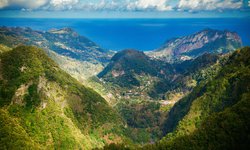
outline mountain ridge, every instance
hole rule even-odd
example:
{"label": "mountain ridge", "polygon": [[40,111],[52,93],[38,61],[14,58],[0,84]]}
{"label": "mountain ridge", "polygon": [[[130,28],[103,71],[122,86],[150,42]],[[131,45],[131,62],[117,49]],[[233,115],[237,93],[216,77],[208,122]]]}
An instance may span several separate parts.
{"label": "mountain ridge", "polygon": [[249,117],[250,113],[249,109],[250,105],[249,97],[250,93],[249,86],[250,88],[250,58],[250,47],[245,47],[234,51],[226,60],[222,62],[218,72],[211,79],[196,86],[192,92],[183,98],[173,106],[168,115],[164,127],[168,129],[167,134],[160,140],[155,143],[137,147],[128,147],[125,145],[114,144],[106,145],[103,149],[150,149],[154,150],[163,149],[171,150],[180,149],[250,149],[249,140],[249,136],[250,132],[248,127],[250,122]]}
{"label": "mountain ridge", "polygon": [[180,37],[167,40],[163,46],[153,51],[149,52],[148,53],[149,56],[155,58],[165,60],[169,62],[186,60],[192,58],[198,57],[204,53],[227,53],[232,51],[238,48],[242,47],[242,42],[240,37],[236,32],[232,32],[227,30],[222,31],[208,28],[190,35]]}
{"label": "mountain ridge", "polygon": [[[43,50],[36,47],[28,46],[19,46],[11,50],[0,54],[1,62],[0,71],[1,75],[0,82],[0,117],[1,121],[0,133],[5,136],[1,138],[0,147],[11,148],[18,147],[20,143],[24,148],[43,149],[54,149],[58,148],[67,149],[81,149],[79,148],[90,149],[100,147],[106,143],[113,142],[120,142],[127,138],[120,134],[123,131],[125,123],[118,113],[113,108],[109,106],[105,99],[103,98],[92,89],[87,88],[58,67],[58,65],[49,58]],[[9,129],[9,123],[14,130]],[[111,137],[116,137],[115,140],[110,140]]]}
{"label": "mountain ridge", "polygon": [[85,83],[88,78],[95,75],[102,70],[105,65],[109,62],[114,52],[113,51],[105,50],[101,48],[96,44],[85,37],[80,35],[71,28],[53,29],[46,31],[39,31],[26,27],[0,27],[0,43],[9,47],[13,48],[21,44],[32,45],[37,46],[43,49],[60,67],[69,73],[80,81]]}
{"label": "mountain ridge", "polygon": [[109,51],[101,48],[96,44],[85,37],[80,35],[71,28],[53,29],[46,31],[39,31],[33,30],[28,27],[24,28],[16,27],[0,27],[1,42],[6,41],[2,44],[12,47],[19,44],[19,43],[29,45],[34,45],[38,46],[42,48],[51,50],[63,55],[68,56],[72,58],[83,60],[93,61],[94,60],[102,62],[107,62],[108,57],[104,55],[108,55]]}
{"label": "mountain ridge", "polygon": [[[235,38],[236,46],[230,42],[230,38],[238,35],[227,31],[219,31],[207,29],[183,38],[182,40],[188,37],[188,42],[183,42],[184,50],[180,48],[174,55],[178,55],[177,59],[170,62],[164,58],[162,59],[156,58],[137,50],[129,49],[118,52],[111,57],[108,52],[100,50],[108,59],[104,61],[96,57],[97,53],[92,53],[92,49],[88,49],[89,44],[98,49],[93,42],[88,43],[70,28],[54,29],[44,32],[37,31],[27,28],[6,28],[0,32],[0,83],[0,110],[2,123],[0,133],[11,139],[17,132],[28,133],[17,137],[16,142],[12,139],[13,145],[22,144],[36,148],[44,148],[45,143],[49,143],[49,148],[68,148],[72,149],[85,148],[89,149],[102,147],[107,144],[116,143],[122,143],[130,145],[147,143],[157,141],[167,133],[166,137],[162,139],[163,147],[181,139],[180,135],[190,138],[189,134],[195,130],[199,130],[202,123],[212,113],[222,112],[226,107],[230,108],[237,102],[229,98],[234,95],[238,99],[237,95],[241,95],[240,91],[247,91],[239,86],[247,84],[248,72],[243,71],[249,63],[247,50],[237,50],[233,53],[231,48],[240,46],[240,39]],[[60,69],[59,66],[76,78],[83,75],[81,67],[86,71],[95,68],[100,71],[102,67],[107,66],[98,75],[86,80],[94,90],[87,88]],[[223,33],[217,43],[213,41],[206,41],[210,44],[203,49],[186,49],[185,44],[190,44],[189,40],[206,40],[207,36],[219,38],[219,33]],[[211,48],[222,47],[226,49],[223,53],[205,50],[212,45],[216,46]],[[42,45],[47,50],[42,50],[35,47],[21,46],[17,43]],[[82,58],[76,58],[77,53],[81,53],[81,47],[87,46],[82,55],[91,52],[92,54]],[[9,130],[6,121],[10,122],[15,132]],[[105,100],[94,91],[99,92],[111,101]],[[11,143],[5,140],[4,147],[11,147]],[[172,43],[181,39],[177,38],[168,42]],[[55,119],[51,119],[47,114],[51,114]],[[202,114],[196,113],[196,109],[200,110]],[[213,99],[218,95],[218,101]],[[8,46],[2,44],[10,42]],[[51,57],[48,58],[44,51]],[[61,131],[66,131],[63,136]],[[22,136],[27,142],[22,141]],[[16,47],[12,51],[10,47]],[[226,93],[232,93],[229,97]],[[211,103],[207,99],[212,98]],[[16,35],[14,30],[19,31]],[[54,62],[50,58],[56,61],[59,65]],[[87,74],[93,75],[91,71]],[[222,87],[216,90],[217,86]],[[36,121],[37,116],[40,120]],[[40,125],[42,121],[46,122]],[[196,34],[200,35],[195,38]]]}

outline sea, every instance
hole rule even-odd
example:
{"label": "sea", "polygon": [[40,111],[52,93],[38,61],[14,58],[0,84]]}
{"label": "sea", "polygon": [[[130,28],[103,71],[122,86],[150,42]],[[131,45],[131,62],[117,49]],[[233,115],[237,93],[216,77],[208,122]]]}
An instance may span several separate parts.
{"label": "sea", "polygon": [[226,30],[233,31],[238,33],[242,39],[244,46],[250,46],[250,18],[211,18],[179,19],[55,19],[33,18],[0,18],[0,26],[23,27],[29,27],[35,30],[39,30],[46,31],[52,29],[58,29],[68,27],[72,28],[81,35],[84,36],[93,41],[103,48],[117,51],[125,49],[135,49],[143,51],[153,50],[158,48],[166,41],[170,39],[187,35],[192,34],[201,30],[209,28],[211,29]]}

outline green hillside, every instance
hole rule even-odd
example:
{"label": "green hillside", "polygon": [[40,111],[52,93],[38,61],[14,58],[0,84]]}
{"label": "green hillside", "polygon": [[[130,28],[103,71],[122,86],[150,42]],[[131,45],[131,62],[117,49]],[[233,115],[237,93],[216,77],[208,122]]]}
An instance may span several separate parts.
{"label": "green hillside", "polygon": [[112,57],[111,62],[103,71],[99,73],[98,77],[118,85],[122,87],[128,88],[132,88],[132,86],[138,86],[142,85],[142,81],[139,78],[139,76],[162,77],[166,74],[170,72],[172,72],[172,70],[171,66],[166,63],[160,64],[161,62],[151,60],[149,57],[142,52],[134,50],[124,50],[122,51],[117,53]]}
{"label": "green hillside", "polygon": [[59,65],[59,67],[77,79],[82,82],[88,79],[88,78],[97,74],[101,71],[106,63],[109,62],[114,52],[100,48],[97,44],[85,37],[79,34],[70,28],[55,29],[48,31],[39,31],[26,27],[27,28],[15,27],[0,27],[0,43],[9,47],[13,48],[21,44],[28,45],[34,45],[43,49],[49,56],[52,59]]}
{"label": "green hillside", "polygon": [[[171,64],[158,60],[152,59],[146,55],[142,52],[134,50],[125,50],[117,53],[113,56],[109,65],[105,67],[103,71],[98,74],[98,76],[103,84],[108,85],[115,86],[115,94],[119,94],[122,97],[157,100],[169,100],[169,94],[174,94],[179,92],[187,93],[192,90],[195,85],[196,87],[196,82],[200,82],[201,80],[205,80],[211,75],[207,75],[203,74],[209,72],[206,70],[217,63],[220,63],[220,59],[223,59],[217,54],[212,54],[206,53],[194,59],[188,60],[182,62]],[[202,69],[204,73],[201,75],[204,77],[200,77]],[[216,70],[216,67],[212,68]]]}
{"label": "green hillside", "polygon": [[[96,44],[77,34],[69,28],[45,32],[35,31],[28,28],[8,28],[2,27],[0,37],[0,77],[0,149],[93,149],[97,148],[112,149],[249,149],[249,117],[250,77],[250,47],[244,48],[231,53],[235,49],[229,44],[230,50],[226,51],[219,49],[228,54],[218,54],[207,50],[207,46],[203,46],[202,50],[197,53],[194,49],[178,52],[178,61],[170,63],[150,57],[139,51],[133,50],[126,50],[118,52],[111,58],[112,53],[99,48]],[[234,36],[238,37],[236,33],[222,32],[223,37],[216,47],[227,47],[227,38]],[[196,35],[188,36],[183,38],[191,40],[198,36],[204,38],[208,37],[212,40],[217,31],[209,34],[209,29],[204,35],[200,33]],[[24,44],[35,45],[46,48],[45,51],[33,46],[19,46],[20,43]],[[235,47],[239,47],[241,42],[239,37],[231,42],[236,42]],[[92,76],[99,72],[110,59],[110,63],[97,76]],[[184,55],[191,54],[193,58],[185,60]],[[93,89],[85,87],[85,85],[93,87]],[[102,98],[96,91],[103,96]]]}
{"label": "green hillside", "polygon": [[182,149],[185,147],[190,147],[190,149],[239,149],[243,149],[249,147],[249,120],[248,116],[250,115],[249,109],[250,81],[250,48],[246,47],[233,53],[214,79],[203,85],[196,87],[192,93],[178,102],[171,110],[167,119],[165,128],[168,135],[160,141],[159,146],[171,149]]}
{"label": "green hillside", "polygon": [[250,47],[246,47],[234,52],[222,66],[217,75],[207,82],[203,82],[198,86],[188,95],[175,104],[171,110],[165,123],[165,130],[166,136],[158,142],[154,144],[149,144],[142,147],[127,147],[123,145],[116,145],[112,144],[104,147],[107,149],[185,149],[249,149],[250,133],[249,126],[250,128],[250,121],[249,119],[250,113],[249,109],[250,105]]}
{"label": "green hillside", "polygon": [[1,54],[0,75],[0,136],[0,147],[4,149],[17,149],[21,148],[26,149],[89,149],[102,146],[113,142],[117,143],[122,142],[124,138],[121,134],[124,124],[121,118],[116,111],[111,108],[103,98],[91,89],[85,87],[79,83],[73,78],[62,70],[39,48],[26,46],[20,46],[12,50]]}
{"label": "green hillside", "polygon": [[126,50],[116,53],[110,63],[99,75],[100,78],[97,90],[101,85],[106,88],[105,92],[114,97],[116,102],[112,101],[114,106],[125,120],[128,126],[131,127],[138,136],[132,136],[132,138],[140,143],[145,143],[158,140],[163,137],[165,130],[165,124],[170,108],[180,99],[191,91],[200,82],[212,77],[218,70],[220,65],[220,56],[213,54],[205,54],[195,59],[189,60],[176,64],[170,64],[160,61],[151,59],[142,52],[133,50]]}

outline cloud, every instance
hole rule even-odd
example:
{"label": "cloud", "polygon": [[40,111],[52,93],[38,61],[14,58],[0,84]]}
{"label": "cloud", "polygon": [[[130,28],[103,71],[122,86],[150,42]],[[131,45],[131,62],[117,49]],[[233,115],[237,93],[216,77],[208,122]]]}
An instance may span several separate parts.
{"label": "cloud", "polygon": [[0,0],[0,8],[11,9],[31,10],[37,9],[50,10],[64,10],[73,9],[79,2],[79,0]]}
{"label": "cloud", "polygon": [[[96,11],[143,11],[184,11],[195,12],[204,11],[210,11],[214,10],[221,11],[228,9],[239,9],[243,7],[243,0],[177,0],[135,0],[0,0],[0,9],[8,9],[31,10],[50,10],[54,11],[63,10],[73,10]],[[250,0],[245,1],[245,6],[250,6]]]}
{"label": "cloud", "polygon": [[92,3],[94,2],[88,2],[90,3],[84,2],[86,3],[81,3],[76,7],[75,7],[76,9],[87,10],[102,10],[121,11],[142,11],[146,10],[157,11],[168,11],[172,9],[172,7],[166,4],[170,0],[99,0],[99,1]]}
{"label": "cloud", "polygon": [[79,3],[81,4],[77,6],[76,9],[83,10],[91,10],[89,11],[93,10],[95,11],[106,10],[124,10],[125,3],[123,2],[122,2],[115,0],[99,0],[99,1],[94,3],[92,2]]}
{"label": "cloud", "polygon": [[180,10],[197,11],[202,11],[219,10],[219,11],[227,9],[237,9],[241,8],[243,4],[243,0],[180,0],[180,1],[177,7]]}
{"label": "cloud", "polygon": [[129,3],[127,8],[131,10],[135,9],[140,10],[150,10],[167,11],[172,10],[172,6],[168,5],[168,0],[138,0],[132,3]]}
{"label": "cloud", "polygon": [[93,11],[99,10],[103,10],[124,11],[140,11],[146,10],[167,11],[172,9],[172,7],[166,4],[170,0],[94,0],[96,1],[90,0],[0,0],[0,9],[10,9],[35,10],[35,9],[46,10],[95,10]]}
{"label": "cloud", "polygon": [[23,8],[28,9],[36,9],[48,3],[49,0],[34,0],[36,1],[32,0],[0,0],[0,8],[4,8],[7,7],[19,9]]}
{"label": "cloud", "polygon": [[44,8],[44,9],[59,10],[70,10],[77,6],[78,3],[79,5],[79,0],[50,0],[49,4],[45,7]]}

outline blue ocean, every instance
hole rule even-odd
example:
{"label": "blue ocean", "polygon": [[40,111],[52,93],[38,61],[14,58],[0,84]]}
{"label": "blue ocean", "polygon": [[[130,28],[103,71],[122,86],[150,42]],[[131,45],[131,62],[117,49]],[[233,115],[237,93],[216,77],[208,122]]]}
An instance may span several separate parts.
{"label": "blue ocean", "polygon": [[146,51],[155,49],[159,47],[167,40],[172,38],[177,37],[188,35],[197,32],[206,28],[235,31],[240,35],[245,46],[250,46],[250,18],[232,19],[233,18],[227,19],[223,18],[215,19],[26,19],[20,18],[16,19],[12,18],[0,18],[0,26],[12,26],[29,27],[36,30],[48,30],[54,28],[58,28],[56,29],[67,27],[73,28],[77,32],[93,41],[102,47],[106,49],[116,50],[120,50],[130,48]]}

